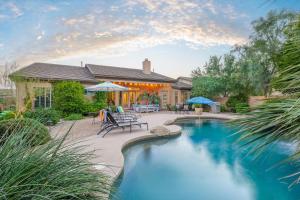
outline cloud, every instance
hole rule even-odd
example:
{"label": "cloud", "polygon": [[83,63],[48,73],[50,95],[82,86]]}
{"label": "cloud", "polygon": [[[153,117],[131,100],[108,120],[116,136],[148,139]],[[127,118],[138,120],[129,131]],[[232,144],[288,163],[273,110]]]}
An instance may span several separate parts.
{"label": "cloud", "polygon": [[[237,12],[233,6],[220,5],[211,0],[207,1],[163,0],[124,0],[123,3],[106,6],[93,4],[89,7],[84,8],[84,12],[75,12],[71,15],[63,15],[52,22],[49,21],[46,23],[55,24],[55,30],[52,30],[50,35],[47,30],[39,31],[41,25],[34,24],[35,30],[39,34],[35,34],[34,41],[30,41],[12,52],[9,53],[21,64],[73,56],[82,55],[108,56],[128,53],[128,52],[159,45],[183,42],[189,47],[195,49],[201,47],[206,47],[220,45],[231,45],[240,44],[246,42],[247,34],[247,29],[244,29],[240,19],[246,16],[242,13]],[[67,12],[61,9],[51,8],[57,12]]]}
{"label": "cloud", "polygon": [[8,16],[3,14],[0,14],[0,21],[8,18]]}
{"label": "cloud", "polygon": [[15,3],[11,2],[10,1],[7,5],[9,9],[10,9],[13,14],[14,12],[14,16],[16,17],[19,17],[23,15],[23,13],[20,9]]}
{"label": "cloud", "polygon": [[0,48],[4,47],[4,44],[0,43]]}
{"label": "cloud", "polygon": [[59,9],[59,8],[53,5],[47,5],[44,10],[46,12],[58,11]]}

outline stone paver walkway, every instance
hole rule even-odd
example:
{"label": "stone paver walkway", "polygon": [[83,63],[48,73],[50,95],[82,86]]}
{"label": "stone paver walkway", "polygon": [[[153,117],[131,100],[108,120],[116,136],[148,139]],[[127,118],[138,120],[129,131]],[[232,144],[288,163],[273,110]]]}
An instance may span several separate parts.
{"label": "stone paver walkway", "polygon": [[[149,130],[148,132],[144,126],[141,130],[138,126],[130,133],[127,128],[123,133],[122,129],[119,129],[112,131],[103,138],[99,135],[95,134],[100,130],[100,123],[92,124],[92,119],[90,118],[85,119],[75,122],[67,138],[67,142],[70,141],[80,145],[84,145],[84,151],[93,151],[95,156],[91,161],[95,164],[95,168],[102,171],[112,177],[117,177],[121,172],[124,164],[124,160],[122,152],[123,147],[128,144],[142,139],[149,138],[160,137],[160,135],[154,135],[149,132],[154,127],[159,126],[163,126],[169,129],[172,134],[180,134],[181,130],[179,126],[173,125],[163,125],[167,122],[172,122],[178,118],[193,117],[210,118],[233,119],[239,117],[235,115],[220,113],[221,114],[205,113],[199,116],[188,114],[160,113],[156,113],[142,114],[141,121],[145,121],[149,123]],[[52,137],[62,137],[70,128],[74,122],[67,121],[51,128],[50,132]]]}

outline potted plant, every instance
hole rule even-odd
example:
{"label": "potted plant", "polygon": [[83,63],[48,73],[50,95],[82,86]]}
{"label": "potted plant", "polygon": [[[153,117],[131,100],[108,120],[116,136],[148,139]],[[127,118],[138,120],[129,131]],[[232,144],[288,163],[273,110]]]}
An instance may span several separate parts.
{"label": "potted plant", "polygon": [[196,104],[194,105],[195,109],[195,113],[198,115],[202,114],[203,110],[202,105],[200,104]]}

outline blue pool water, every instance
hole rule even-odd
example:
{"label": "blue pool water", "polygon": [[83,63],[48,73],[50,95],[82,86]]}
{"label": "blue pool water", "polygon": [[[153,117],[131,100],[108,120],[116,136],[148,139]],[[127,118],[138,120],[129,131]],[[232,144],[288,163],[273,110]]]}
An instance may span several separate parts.
{"label": "blue pool water", "polygon": [[124,151],[125,160],[125,164],[123,176],[118,179],[115,197],[122,200],[237,200],[289,200],[300,199],[300,192],[299,187],[295,187],[290,190],[288,188],[289,180],[278,180],[284,176],[295,171],[295,167],[291,165],[284,165],[268,170],[272,166],[278,161],[284,158],[293,151],[294,147],[290,145],[283,143],[277,145],[256,159],[246,154],[249,150],[237,143],[236,138],[232,136],[233,130],[225,126],[222,121],[212,120],[201,121],[199,120],[190,121],[178,123],[183,129],[183,133],[180,137],[144,142],[130,147]]}

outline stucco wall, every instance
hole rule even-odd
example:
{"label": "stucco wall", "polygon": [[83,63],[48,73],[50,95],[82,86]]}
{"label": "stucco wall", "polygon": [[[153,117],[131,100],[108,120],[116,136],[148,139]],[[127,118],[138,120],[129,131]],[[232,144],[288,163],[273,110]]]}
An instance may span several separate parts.
{"label": "stucco wall", "polygon": [[[18,111],[24,111],[26,106],[25,103],[26,96],[29,95],[32,101],[32,105],[33,105],[34,99],[34,88],[39,87],[50,88],[52,87],[52,83],[44,81],[38,81],[33,82],[27,81],[20,81],[16,82],[16,107]],[[178,93],[178,103],[181,104],[183,103],[181,98],[182,94],[180,90],[177,90],[172,88],[170,83],[160,83],[158,84],[163,84],[164,86],[158,90],[159,95],[161,91],[164,91],[168,93],[168,104],[175,105],[175,91],[179,92]],[[113,82],[115,81],[138,82],[136,81],[117,80],[113,79],[105,79],[107,80],[101,79],[103,80],[98,80],[99,82],[102,81],[111,81]],[[89,86],[95,84],[87,83],[82,83],[84,87]]]}
{"label": "stucco wall", "polygon": [[33,82],[19,81],[21,82],[16,82],[16,107],[17,111],[24,111],[26,106],[25,103],[26,103],[25,100],[27,96],[29,96],[33,104],[34,98],[34,88],[38,87],[51,88],[52,86],[52,84],[48,82]]}

